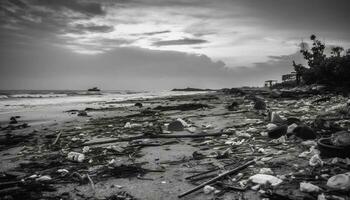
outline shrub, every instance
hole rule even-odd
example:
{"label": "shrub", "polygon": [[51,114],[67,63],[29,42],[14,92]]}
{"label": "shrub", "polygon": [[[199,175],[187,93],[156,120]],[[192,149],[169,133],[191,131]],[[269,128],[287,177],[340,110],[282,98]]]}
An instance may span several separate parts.
{"label": "shrub", "polygon": [[325,48],[325,44],[318,40],[315,35],[311,35],[310,39],[313,41],[311,50],[303,49],[300,51],[308,62],[308,67],[298,64],[293,61],[293,65],[298,77],[301,77],[305,84],[322,84],[330,86],[339,87],[346,87],[350,88],[350,79],[347,77],[350,77],[350,50],[347,50],[345,55],[342,56],[341,53],[345,50],[341,47],[332,47],[331,57],[327,57],[324,53]]}

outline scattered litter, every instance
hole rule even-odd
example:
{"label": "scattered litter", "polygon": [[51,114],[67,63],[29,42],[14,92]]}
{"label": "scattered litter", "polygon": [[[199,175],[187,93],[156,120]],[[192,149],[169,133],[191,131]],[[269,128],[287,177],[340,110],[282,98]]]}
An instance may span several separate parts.
{"label": "scattered litter", "polygon": [[271,186],[276,186],[282,183],[283,181],[280,179],[274,176],[265,174],[257,174],[252,176],[248,179],[250,180],[254,183],[262,185],[269,184],[273,185]]}
{"label": "scattered litter", "polygon": [[85,159],[85,155],[81,153],[75,152],[70,152],[69,154],[68,152],[67,159],[69,160],[77,162],[83,162]]}
{"label": "scattered litter", "polygon": [[321,188],[317,186],[310,183],[305,182],[301,182],[300,185],[300,191],[310,193],[318,192],[321,191]]}
{"label": "scattered litter", "polygon": [[207,185],[203,188],[203,192],[206,194],[209,194],[215,191],[216,189],[216,188],[209,185]]}

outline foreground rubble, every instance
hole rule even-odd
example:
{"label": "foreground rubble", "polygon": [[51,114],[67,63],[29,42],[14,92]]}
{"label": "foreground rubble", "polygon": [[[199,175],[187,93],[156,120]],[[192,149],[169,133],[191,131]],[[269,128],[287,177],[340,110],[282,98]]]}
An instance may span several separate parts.
{"label": "foreground rubble", "polygon": [[[278,91],[227,89],[219,92],[197,95],[173,97],[128,102],[131,106],[108,109],[109,115],[105,117],[90,117],[99,112],[108,112],[104,109],[77,111],[86,121],[70,123],[57,127],[33,131],[26,135],[26,128],[12,130],[4,127],[1,132],[2,168],[0,179],[0,199],[187,199],[318,199],[350,199],[350,137],[349,133],[350,115],[349,97],[332,94],[303,91]],[[16,142],[11,142],[11,138],[16,138]]]}

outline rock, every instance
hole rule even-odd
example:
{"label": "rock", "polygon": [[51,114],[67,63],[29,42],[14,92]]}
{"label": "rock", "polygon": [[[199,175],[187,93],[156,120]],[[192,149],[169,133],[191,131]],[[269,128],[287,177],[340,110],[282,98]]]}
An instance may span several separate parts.
{"label": "rock", "polygon": [[299,125],[298,127],[294,128],[293,132],[295,135],[295,136],[300,138],[304,140],[316,139],[317,136],[314,130],[308,126],[306,125]]}
{"label": "rock", "polygon": [[139,107],[139,108],[143,107],[142,103],[138,102],[134,104],[135,107]]}
{"label": "rock", "polygon": [[343,174],[338,174],[328,179],[327,184],[328,187],[334,189],[345,190],[349,190],[350,188],[350,172]]}
{"label": "rock", "polygon": [[168,131],[182,131],[184,130],[184,126],[180,121],[176,120],[172,122],[168,125]]}
{"label": "rock", "polygon": [[16,119],[16,117],[11,117],[10,120],[9,124],[17,124],[18,123]]}
{"label": "rock", "polygon": [[270,94],[271,97],[273,98],[277,98],[281,97],[282,94],[283,93],[276,89],[273,89]]}
{"label": "rock", "polygon": [[309,165],[313,167],[319,166],[323,166],[323,162],[319,155],[317,154],[316,154],[312,156],[309,161]]}
{"label": "rock", "polygon": [[274,176],[265,174],[257,174],[252,176],[248,179],[250,180],[254,183],[262,185],[269,184],[273,185],[271,186],[276,186],[282,183],[283,181],[280,179]]}
{"label": "rock", "polygon": [[333,145],[338,146],[345,147],[350,146],[350,132],[345,131],[342,131],[334,133],[332,137],[332,141]]}
{"label": "rock", "polygon": [[292,117],[290,117],[286,119],[286,122],[288,125],[297,124],[297,125],[301,123],[300,119]]}
{"label": "rock", "polygon": [[300,185],[300,191],[302,192],[315,193],[321,191],[321,188],[317,186],[310,183],[305,182],[301,182]]}
{"label": "rock", "polygon": [[255,100],[254,109],[259,110],[266,110],[266,104],[263,99],[256,98],[258,99]]}
{"label": "rock", "polygon": [[239,103],[235,101],[231,103],[232,104],[227,107],[227,108],[229,111],[233,111],[238,109],[239,105]]}
{"label": "rock", "polygon": [[277,127],[269,131],[268,132],[268,137],[274,139],[280,138],[281,136],[286,135],[287,131],[287,127],[288,129],[287,125],[283,125],[278,127]]}
{"label": "rock", "polygon": [[79,111],[77,115],[80,116],[88,116],[87,112],[85,111]]}

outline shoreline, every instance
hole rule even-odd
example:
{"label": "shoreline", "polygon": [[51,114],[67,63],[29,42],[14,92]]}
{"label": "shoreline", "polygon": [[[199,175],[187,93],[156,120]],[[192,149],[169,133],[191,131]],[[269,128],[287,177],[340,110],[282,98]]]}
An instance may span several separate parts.
{"label": "shoreline", "polygon": [[[136,199],[178,199],[178,195],[215,176],[223,171],[237,167],[252,159],[269,157],[265,160],[243,170],[239,180],[236,174],[223,180],[225,185],[229,184],[243,191],[229,190],[216,182],[213,186],[222,193],[203,194],[203,189],[188,195],[183,199],[212,199],[216,197],[228,199],[242,197],[248,199],[261,199],[263,194],[250,188],[255,185],[248,181],[244,185],[248,187],[244,191],[239,184],[264,168],[270,168],[276,177],[285,176],[282,185],[273,189],[274,194],[283,194],[294,193],[294,199],[302,199],[306,194],[299,191],[299,183],[310,179],[305,174],[320,176],[322,168],[309,167],[309,157],[298,157],[301,153],[309,149],[300,138],[294,137],[279,141],[273,140],[262,133],[267,132],[267,125],[272,123],[267,118],[266,111],[261,112],[254,109],[254,95],[263,98],[269,110],[277,112],[283,119],[293,117],[308,125],[314,122],[315,118],[331,106],[347,103],[348,98],[337,96],[331,97],[331,101],[321,101],[317,104],[312,102],[323,97],[322,95],[297,98],[272,97],[264,91],[246,91],[244,95],[232,89],[231,93],[215,92],[211,93],[137,100],[128,100],[119,104],[126,104],[131,106],[95,109],[87,111],[88,117],[79,117],[74,114],[65,121],[59,121],[54,124],[32,127],[10,131],[1,131],[1,135],[8,134],[19,137],[17,144],[1,146],[1,171],[16,176],[11,180],[23,179],[28,182],[40,183],[41,192],[33,192],[46,198],[51,197],[74,199],[107,199],[117,194],[129,195]],[[232,163],[223,170],[218,170],[198,180],[185,178],[192,175]],[[185,123],[182,131],[169,131],[166,125],[180,119]],[[85,157],[83,162],[72,161],[66,157],[69,152],[83,153]],[[202,137],[194,138],[181,136],[186,135],[216,134],[220,133],[220,137]],[[316,185],[323,186],[327,179],[313,180]],[[327,168],[334,167],[329,159],[324,159]],[[114,140],[113,142],[90,145],[92,142]],[[237,102],[238,106],[233,109],[228,109],[232,102]],[[43,187],[49,186],[57,191],[48,191]],[[40,181],[40,177],[50,177],[50,180]],[[142,107],[133,106],[136,103],[141,103]],[[67,173],[57,172],[65,168]],[[294,180],[290,174],[299,178]],[[91,180],[86,179],[88,174]]]}

